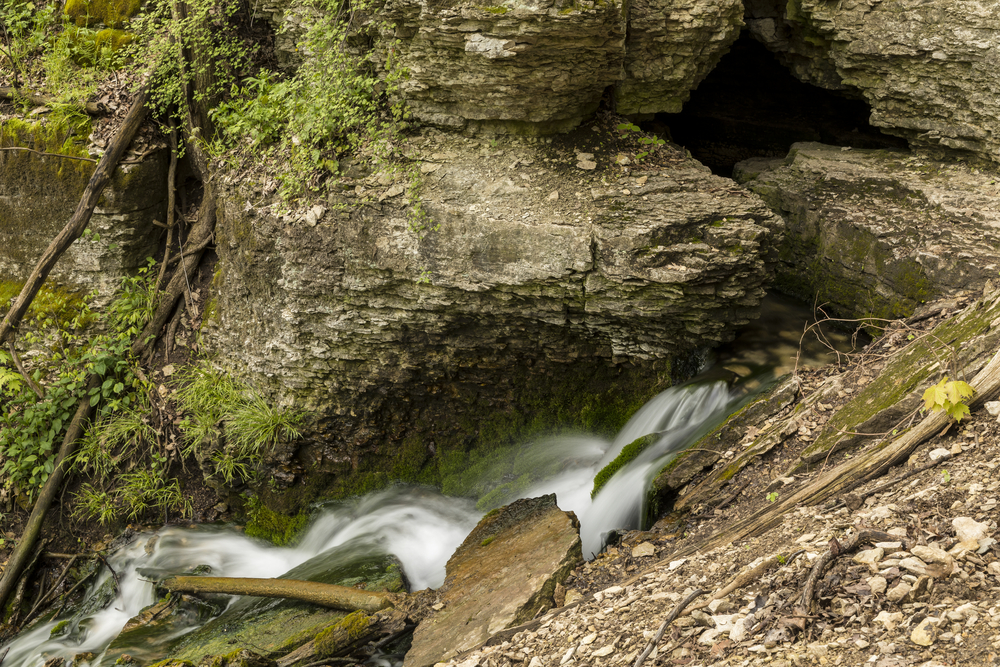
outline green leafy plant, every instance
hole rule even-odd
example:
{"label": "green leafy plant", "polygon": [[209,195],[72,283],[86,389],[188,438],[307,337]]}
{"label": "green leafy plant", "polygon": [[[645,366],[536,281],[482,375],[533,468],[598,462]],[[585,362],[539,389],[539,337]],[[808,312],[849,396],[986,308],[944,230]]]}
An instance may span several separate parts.
{"label": "green leafy plant", "polygon": [[55,7],[46,2],[39,6],[27,0],[0,0],[0,32],[3,38],[0,42],[0,64],[7,66],[13,75],[14,87],[19,87],[26,74],[26,64],[30,56],[42,49],[46,41],[48,28],[54,24]]}
{"label": "green leafy plant", "polygon": [[773,503],[779,498],[779,493],[777,492],[771,492],[766,495],[766,500],[767,498],[768,502]]}
{"label": "green leafy plant", "polygon": [[632,123],[622,123],[617,126],[618,130],[626,134],[630,133],[644,136],[638,137],[638,142],[643,145],[648,146],[650,149],[636,154],[635,159],[639,161],[648,156],[655,149],[666,144],[666,141],[659,137],[652,135],[645,135],[641,129],[636,125]]}
{"label": "green leafy plant", "polygon": [[[0,417],[0,457],[5,488],[14,488],[32,497],[52,472],[57,446],[80,400],[86,398],[97,408],[97,422],[132,410],[137,399],[147,389],[136,372],[130,354],[132,340],[149,315],[151,270],[153,266],[151,262],[134,277],[125,279],[106,314],[95,313],[90,308],[88,299],[75,298],[70,294],[54,292],[33,304],[34,315],[29,314],[20,339],[38,352],[32,359],[31,379],[43,394],[39,397],[27,382],[12,379],[13,370],[7,367],[2,374],[3,413]],[[92,373],[101,379],[100,385],[87,389],[87,379]],[[9,363],[12,359],[6,353],[0,359]]]}
{"label": "green leafy plant", "polygon": [[970,415],[970,411],[965,401],[974,396],[975,392],[974,388],[966,382],[957,380],[949,381],[947,377],[943,377],[939,383],[928,388],[923,394],[924,408],[927,411],[943,410],[957,422],[960,422],[962,418]]}

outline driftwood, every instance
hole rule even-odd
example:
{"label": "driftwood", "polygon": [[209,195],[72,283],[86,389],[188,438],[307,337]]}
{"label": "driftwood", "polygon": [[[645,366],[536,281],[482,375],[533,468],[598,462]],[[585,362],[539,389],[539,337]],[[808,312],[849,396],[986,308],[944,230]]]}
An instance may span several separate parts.
{"label": "driftwood", "polygon": [[82,235],[105,188],[139,127],[146,116],[147,88],[143,87],[136,96],[122,126],[99,162],[70,221],[48,246],[26,282],[13,306],[0,324],[0,343],[6,342],[20,323],[30,304],[59,258],[74,241]]}
{"label": "driftwood", "polygon": [[[28,92],[11,87],[0,87],[0,100],[4,100],[16,102],[23,100],[31,103],[36,106],[47,106],[55,104],[55,98]],[[104,115],[110,113],[110,108],[106,105],[100,103],[90,102],[83,102],[78,105],[90,115]]]}
{"label": "driftwood", "polygon": [[240,578],[194,576],[176,576],[165,580],[160,584],[170,591],[188,593],[216,593],[220,594],[286,598],[304,601],[331,608],[349,611],[362,611],[371,613],[394,606],[388,594],[377,592],[371,592],[343,586],[306,581],[286,579]]}

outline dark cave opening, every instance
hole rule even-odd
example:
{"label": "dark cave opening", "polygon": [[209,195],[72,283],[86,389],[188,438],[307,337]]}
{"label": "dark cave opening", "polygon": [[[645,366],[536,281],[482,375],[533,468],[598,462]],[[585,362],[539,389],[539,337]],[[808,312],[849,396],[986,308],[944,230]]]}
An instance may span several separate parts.
{"label": "dark cave opening", "polygon": [[735,163],[751,157],[785,157],[792,143],[803,141],[813,141],[856,148],[907,148],[905,140],[884,134],[869,123],[870,107],[866,102],[801,82],[792,76],[766,48],[744,31],[716,67],[693,92],[680,114],[657,114],[654,124],[668,126],[673,141],[687,148],[694,157],[720,175],[730,176]]}

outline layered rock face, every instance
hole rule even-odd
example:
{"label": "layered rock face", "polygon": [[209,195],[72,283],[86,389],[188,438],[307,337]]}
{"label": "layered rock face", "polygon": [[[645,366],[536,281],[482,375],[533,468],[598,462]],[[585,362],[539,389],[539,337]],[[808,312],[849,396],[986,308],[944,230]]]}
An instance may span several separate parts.
{"label": "layered rock face", "polygon": [[787,160],[748,160],[737,165],[734,176],[782,215],[788,225],[778,268],[778,284],[807,300],[830,304],[837,312],[858,317],[906,317],[921,303],[939,297],[980,292],[990,279],[996,281],[1000,264],[996,254],[1000,244],[1000,190],[997,175],[958,163],[942,163],[905,153],[841,148],[812,143],[795,144]]}
{"label": "layered rock face", "polygon": [[412,115],[427,123],[459,130],[469,125],[497,131],[518,130],[527,133],[543,133],[573,128],[596,109],[605,89],[621,79],[626,23],[622,7],[614,1],[572,3],[568,0],[507,0],[492,7],[468,2],[443,3],[426,0],[389,0],[383,9],[385,19],[395,24],[394,39],[398,40],[399,64],[407,69],[410,77],[399,85]]}
{"label": "layered rock face", "polygon": [[[231,193],[222,212],[218,236],[220,261],[213,315],[203,331],[205,345],[220,352],[241,350],[224,361],[271,384],[277,394],[325,414],[326,440],[305,456],[311,464],[354,465],[406,431],[426,429],[412,453],[420,465],[451,428],[479,432],[477,405],[496,415],[528,400],[529,380],[566,406],[576,397],[608,388],[616,376],[617,394],[624,394],[634,378],[662,375],[677,356],[724,341],[753,317],[770,276],[769,256],[782,223],[763,203],[679,153],[671,166],[631,172],[607,164],[608,156],[578,153],[574,145],[516,141],[499,148],[435,135],[413,149],[412,158],[422,160],[419,205],[412,186],[383,175],[359,179],[345,211],[315,211],[302,222],[284,222]],[[614,138],[586,129],[581,138],[597,144]]]}
{"label": "layered rock face", "polygon": [[1000,117],[997,113],[997,100],[1000,95],[1000,16],[994,3],[977,0],[849,0],[832,4],[826,0],[747,0],[747,22],[754,36],[779,55],[799,79],[827,88],[857,91],[872,107],[871,124],[908,139],[911,146],[942,151],[962,151],[1000,162]]}
{"label": "layered rock face", "polygon": [[693,90],[715,66],[738,36],[743,24],[744,9],[741,0],[632,0],[628,6],[628,35],[625,58],[625,77],[619,86],[616,97],[616,111],[625,115],[679,112]]}
{"label": "layered rock face", "polygon": [[[88,227],[98,236],[79,240],[71,246],[53,270],[52,277],[70,289],[88,292],[96,289],[104,296],[111,295],[122,276],[145,264],[145,258],[156,254],[158,242],[154,220],[165,221],[166,175],[166,157],[161,153],[136,164],[122,165],[116,172],[100,201]],[[20,282],[26,279],[44,250],[72,216],[94,168],[92,163],[23,151],[0,151],[0,281]],[[21,142],[34,148],[30,139]]]}

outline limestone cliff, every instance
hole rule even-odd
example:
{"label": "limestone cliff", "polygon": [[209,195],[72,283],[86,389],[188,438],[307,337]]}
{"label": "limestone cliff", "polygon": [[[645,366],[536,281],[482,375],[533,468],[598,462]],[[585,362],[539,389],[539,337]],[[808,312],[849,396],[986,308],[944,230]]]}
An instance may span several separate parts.
{"label": "limestone cliff", "polygon": [[531,406],[533,389],[562,405],[563,419],[589,391],[608,407],[633,390],[645,397],[669,371],[670,360],[729,339],[736,328],[752,319],[770,277],[771,252],[782,222],[759,200],[679,153],[665,166],[630,170],[611,164],[608,153],[582,153],[614,138],[588,128],[556,144],[514,139],[497,146],[432,133],[411,141],[411,156],[421,164],[419,199],[412,185],[384,174],[359,178],[353,190],[300,220],[281,219],[234,190],[225,199],[218,236],[219,262],[212,315],[203,332],[205,345],[225,356],[224,363],[270,381],[277,395],[314,409],[323,417],[326,439],[315,443],[299,462],[355,471],[366,456],[395,454],[389,443],[423,429],[410,447],[411,465],[420,466],[435,448],[490,435],[486,417],[514,424]]}
{"label": "limestone cliff", "polygon": [[907,317],[924,301],[966,293],[979,293],[999,272],[995,249],[1000,248],[1000,190],[996,175],[959,163],[942,163],[900,152],[854,150],[809,143],[795,145],[787,160],[750,160],[737,165],[736,178],[762,197],[785,218],[787,229],[778,270],[778,284],[790,292],[831,305],[835,311],[859,317]]}

